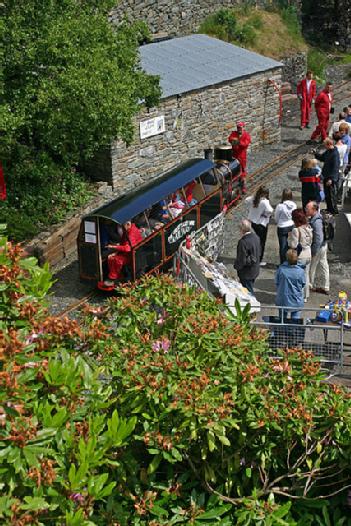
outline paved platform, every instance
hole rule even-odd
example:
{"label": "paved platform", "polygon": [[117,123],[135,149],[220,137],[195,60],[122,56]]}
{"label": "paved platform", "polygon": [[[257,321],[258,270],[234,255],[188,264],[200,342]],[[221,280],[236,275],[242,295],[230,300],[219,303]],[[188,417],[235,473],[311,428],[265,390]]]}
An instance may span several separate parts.
{"label": "paved platform", "polygon": [[[328,258],[330,270],[330,295],[331,299],[335,298],[339,290],[345,290],[351,298],[351,226],[348,220],[351,209],[351,200],[350,195],[345,201],[344,206],[336,219],[336,233],[333,250],[328,252]],[[289,118],[285,115],[282,130],[282,142],[278,145],[255,151],[249,155],[249,173],[255,171],[263,164],[267,163],[275,156],[283,152],[285,148],[290,148],[298,144],[302,144],[309,138],[315,119],[312,122],[311,130],[299,130],[299,122],[297,114]],[[267,267],[262,267],[255,285],[255,290],[257,298],[261,303],[274,305],[276,293],[275,289],[274,278],[279,259],[279,249],[276,226],[272,220],[268,230],[267,242],[264,259],[267,263]],[[294,164],[284,171],[269,184],[270,194],[270,200],[274,208],[280,201],[283,188],[291,188],[293,192],[293,197],[299,207],[301,204],[301,185],[298,178],[298,173],[301,168],[301,155]],[[232,275],[237,276],[232,264],[236,254],[236,246],[239,238],[238,225],[242,217],[246,217],[246,207],[244,203],[240,203],[240,205],[228,214],[225,226],[225,242],[224,261]],[[328,300],[327,296],[312,292],[305,307],[317,309]],[[336,114],[344,106],[351,102],[351,91],[345,99],[338,100],[336,106]],[[351,358],[347,358],[347,363],[350,362],[350,366],[346,372],[351,379]],[[351,333],[347,338],[351,342]]]}

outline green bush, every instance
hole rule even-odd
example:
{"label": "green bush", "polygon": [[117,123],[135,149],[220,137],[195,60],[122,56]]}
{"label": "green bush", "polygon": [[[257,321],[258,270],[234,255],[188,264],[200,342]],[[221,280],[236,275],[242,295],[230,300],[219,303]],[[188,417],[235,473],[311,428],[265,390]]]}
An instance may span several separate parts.
{"label": "green bush", "polygon": [[298,16],[297,11],[295,6],[290,5],[285,7],[280,10],[281,16],[290,34],[294,37],[298,39],[302,39],[301,25]]}
{"label": "green bush", "polygon": [[223,40],[244,45],[251,45],[255,42],[256,36],[256,30],[262,28],[262,21],[260,15],[257,13],[250,17],[248,21],[243,24],[239,24],[234,11],[230,9],[222,9],[206,18],[202,23],[200,27],[199,32],[211,35]]}
{"label": "green bush", "polygon": [[328,64],[328,58],[325,52],[317,48],[309,48],[307,56],[307,61],[308,69],[311,69],[316,77],[318,81],[325,81],[325,69]]}
{"label": "green bush", "polygon": [[21,241],[29,239],[41,231],[40,230],[64,219],[70,211],[77,207],[84,205],[93,196],[93,190],[84,177],[75,170],[55,163],[46,153],[38,154],[35,161],[25,156],[13,166],[9,168],[9,172],[5,171],[7,184],[7,201],[0,204],[0,222],[7,223],[9,237],[14,240]]}
{"label": "green bush", "polygon": [[123,287],[120,296],[103,305],[85,307],[80,321],[49,317],[42,306],[42,299],[50,288],[51,279],[47,269],[39,269],[33,259],[22,259],[20,249],[0,238],[1,308],[3,314],[0,329],[0,447],[1,477],[0,520],[7,525],[60,526],[166,526],[174,524],[214,526],[249,525],[307,525],[324,524],[347,525],[346,493],[350,476],[351,430],[350,395],[341,388],[325,383],[318,362],[309,353],[296,349],[287,349],[271,357],[264,334],[249,326],[247,309],[235,317],[223,313],[223,307],[206,295],[177,284],[166,276],[143,279],[138,285]]}

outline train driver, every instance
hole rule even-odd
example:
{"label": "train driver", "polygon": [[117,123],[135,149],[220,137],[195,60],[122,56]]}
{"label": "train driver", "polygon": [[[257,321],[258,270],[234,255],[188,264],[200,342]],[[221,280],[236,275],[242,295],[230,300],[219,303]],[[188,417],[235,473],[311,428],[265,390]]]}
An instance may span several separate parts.
{"label": "train driver", "polygon": [[114,286],[114,280],[122,280],[124,277],[123,272],[123,268],[127,265],[131,263],[131,249],[143,240],[142,234],[135,224],[130,221],[123,224],[124,231],[120,243],[117,245],[110,244],[106,246],[116,251],[108,256],[108,276],[109,280],[104,281],[105,286]]}

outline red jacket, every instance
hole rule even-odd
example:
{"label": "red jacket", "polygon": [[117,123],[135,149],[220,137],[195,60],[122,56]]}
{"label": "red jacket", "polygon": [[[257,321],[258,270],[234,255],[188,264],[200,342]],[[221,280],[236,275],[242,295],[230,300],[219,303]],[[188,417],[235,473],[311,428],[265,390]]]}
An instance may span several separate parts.
{"label": "red jacket", "polygon": [[297,86],[297,95],[302,97],[302,98],[307,100],[310,104],[314,98],[315,100],[316,94],[316,82],[315,80],[311,80],[310,89],[308,93],[307,88],[307,79],[305,78],[299,82]]}
{"label": "red jacket", "polygon": [[315,101],[315,107],[317,115],[317,117],[327,118],[328,117],[329,119],[329,116],[331,105],[333,101],[333,97],[331,93],[328,94],[325,90],[322,90],[317,97]]}
{"label": "red jacket", "polygon": [[239,143],[235,145],[232,145],[232,149],[233,155],[235,158],[239,157],[244,153],[246,153],[246,151],[251,142],[251,137],[249,133],[245,131],[242,131],[242,135],[241,133],[240,137],[237,131],[232,131],[232,132],[228,138],[228,142],[231,142],[233,140],[239,139]]}
{"label": "red jacket", "polygon": [[121,243],[115,247],[116,251],[122,253],[126,253],[131,252],[131,248],[139,243],[143,240],[140,230],[136,226],[136,225],[132,223],[131,227],[128,233],[124,231],[123,237],[122,235]]}

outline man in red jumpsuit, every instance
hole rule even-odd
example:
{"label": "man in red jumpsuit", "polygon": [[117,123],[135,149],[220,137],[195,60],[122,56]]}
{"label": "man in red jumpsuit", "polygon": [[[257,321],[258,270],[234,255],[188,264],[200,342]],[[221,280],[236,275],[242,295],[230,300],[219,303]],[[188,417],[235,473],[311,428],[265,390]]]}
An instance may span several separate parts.
{"label": "man in red jumpsuit", "polygon": [[229,143],[232,145],[232,157],[238,160],[241,166],[241,172],[240,176],[242,193],[246,193],[246,183],[245,183],[247,172],[246,173],[247,161],[247,150],[251,142],[251,137],[249,133],[244,130],[245,123],[241,122],[237,122],[237,131],[232,131],[228,138]]}
{"label": "man in red jumpsuit", "polygon": [[[122,270],[124,266],[131,263],[131,248],[141,242],[143,238],[139,229],[130,220],[124,224],[124,232],[120,244],[116,245],[107,245],[107,248],[112,248],[116,250],[116,252],[108,256],[108,276],[110,280],[119,280],[124,278]],[[113,281],[105,281],[105,286],[110,286],[114,284]]]}
{"label": "man in red jumpsuit", "polygon": [[311,137],[311,141],[316,141],[320,136],[322,142],[327,138],[328,134],[329,122],[329,117],[331,110],[333,100],[332,89],[332,84],[328,82],[323,90],[320,92],[315,101],[315,107],[318,120],[318,124]]}
{"label": "man in red jumpsuit", "polygon": [[310,120],[312,104],[314,102],[316,95],[316,84],[315,80],[313,80],[311,71],[307,71],[306,77],[299,82],[297,86],[297,95],[300,100],[301,120],[301,124],[300,129],[309,128],[309,124]]}

